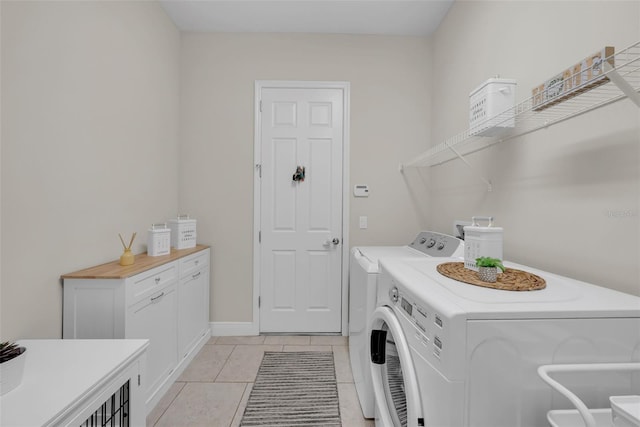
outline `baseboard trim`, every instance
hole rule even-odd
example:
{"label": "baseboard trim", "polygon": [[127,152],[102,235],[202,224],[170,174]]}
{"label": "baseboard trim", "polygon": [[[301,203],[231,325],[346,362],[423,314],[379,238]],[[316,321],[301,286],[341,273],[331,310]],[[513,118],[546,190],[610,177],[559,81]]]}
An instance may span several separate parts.
{"label": "baseboard trim", "polygon": [[210,322],[211,336],[255,336],[259,335],[258,325],[251,322]]}

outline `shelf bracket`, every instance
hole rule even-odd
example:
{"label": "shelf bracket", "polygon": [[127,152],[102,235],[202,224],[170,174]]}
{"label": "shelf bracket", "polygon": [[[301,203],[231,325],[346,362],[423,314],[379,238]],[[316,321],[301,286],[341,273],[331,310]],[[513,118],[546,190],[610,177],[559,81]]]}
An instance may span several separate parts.
{"label": "shelf bracket", "polygon": [[492,184],[490,180],[486,178],[477,171],[460,153],[451,146],[447,144],[447,148],[448,148],[462,161],[466,164],[468,168],[478,176],[487,186],[487,190],[488,192],[492,192]]}
{"label": "shelf bracket", "polygon": [[607,77],[631,100],[640,108],[640,95],[614,68],[606,61],[603,62]]}

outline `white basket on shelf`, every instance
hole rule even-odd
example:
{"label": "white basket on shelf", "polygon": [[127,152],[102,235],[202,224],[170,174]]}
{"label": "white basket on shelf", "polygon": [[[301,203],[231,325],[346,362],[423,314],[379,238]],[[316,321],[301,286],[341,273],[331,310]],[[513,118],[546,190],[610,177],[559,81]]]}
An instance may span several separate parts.
{"label": "white basket on shelf", "polygon": [[472,91],[469,96],[470,102],[470,119],[469,121],[470,135],[479,136],[495,136],[505,130],[515,127],[515,115],[513,109],[515,102],[515,92],[516,80],[510,79],[491,78]]}

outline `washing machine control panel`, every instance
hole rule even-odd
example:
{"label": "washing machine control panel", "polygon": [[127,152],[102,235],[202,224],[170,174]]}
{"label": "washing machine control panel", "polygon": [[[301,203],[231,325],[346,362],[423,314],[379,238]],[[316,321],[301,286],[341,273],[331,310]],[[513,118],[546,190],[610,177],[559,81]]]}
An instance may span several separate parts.
{"label": "washing machine control panel", "polygon": [[446,353],[446,326],[444,318],[439,314],[424,304],[417,303],[414,299],[394,286],[389,292],[392,302],[401,315],[413,325],[415,330],[414,336],[430,354],[431,359],[441,360]]}
{"label": "washing machine control panel", "polygon": [[429,256],[436,257],[440,257],[463,256],[464,242],[458,238],[448,235],[430,231],[423,231],[417,235],[413,242],[410,243],[409,246],[424,253]]}

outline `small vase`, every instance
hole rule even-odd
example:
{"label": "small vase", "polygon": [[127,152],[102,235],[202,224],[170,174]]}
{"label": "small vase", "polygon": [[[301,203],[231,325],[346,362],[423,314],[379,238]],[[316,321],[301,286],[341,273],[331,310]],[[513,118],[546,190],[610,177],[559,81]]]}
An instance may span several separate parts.
{"label": "small vase", "polygon": [[497,267],[479,267],[478,275],[480,280],[486,282],[495,283],[497,280]]}
{"label": "small vase", "polygon": [[132,253],[130,249],[125,249],[124,253],[121,255],[119,264],[122,266],[128,266],[134,264],[135,258],[134,254]]}
{"label": "small vase", "polygon": [[21,383],[23,375],[26,356],[26,348],[20,346],[22,353],[10,360],[4,362],[0,364],[0,395],[3,395],[16,388]]}

